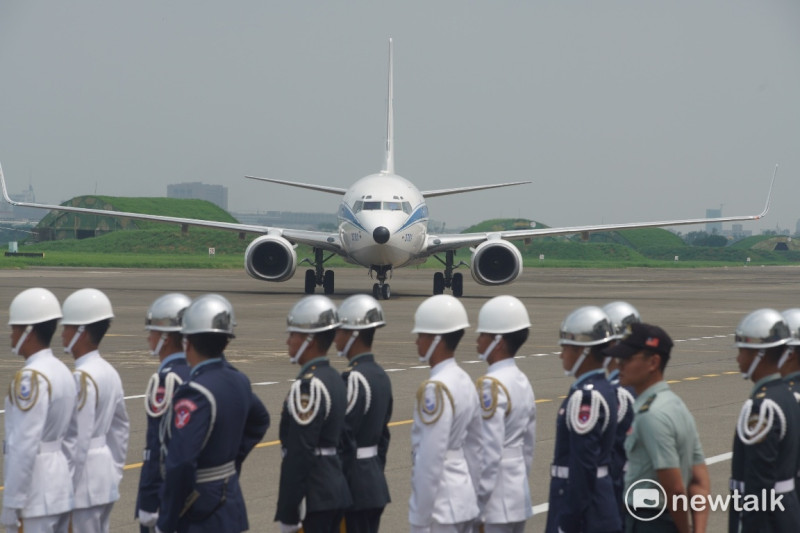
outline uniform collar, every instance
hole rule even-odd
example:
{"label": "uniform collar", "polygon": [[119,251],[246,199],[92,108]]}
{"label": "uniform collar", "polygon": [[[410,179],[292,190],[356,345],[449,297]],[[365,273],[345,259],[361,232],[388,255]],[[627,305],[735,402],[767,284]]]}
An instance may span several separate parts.
{"label": "uniform collar", "polygon": [[432,367],[430,372],[430,376],[433,377],[438,374],[445,371],[448,368],[452,366],[457,366],[455,359],[452,357],[447,358],[441,361],[433,367]]}
{"label": "uniform collar", "polygon": [[161,371],[169,364],[178,360],[182,360],[185,361],[185,352],[176,352],[171,354],[164,358],[164,359],[160,364],[158,370]]}
{"label": "uniform collar", "polygon": [[609,382],[614,381],[614,380],[619,378],[619,373],[620,373],[619,369],[614,369],[613,371],[608,374],[607,378]]}
{"label": "uniform collar", "polygon": [[360,362],[365,362],[374,360],[374,355],[370,352],[366,352],[355,356],[349,360],[348,367],[356,366]]}
{"label": "uniform collar", "polygon": [[589,371],[583,374],[572,384],[571,389],[576,390],[580,387],[582,383],[602,373],[604,374],[604,369],[600,368],[593,370]]}
{"label": "uniform collar", "polygon": [[33,354],[26,359],[24,366],[28,366],[38,360],[47,358],[48,355],[54,357],[53,353],[51,348],[45,348]]}
{"label": "uniform collar", "polygon": [[783,377],[783,380],[785,381],[796,380],[794,381],[800,380],[800,371],[795,372],[791,373]]}
{"label": "uniform collar", "polygon": [[100,357],[99,350],[93,350],[75,359],[75,367],[79,367],[85,364],[91,360]]}
{"label": "uniform collar", "polygon": [[781,380],[781,377],[779,373],[774,373],[763,377],[759,381],[755,383],[751,391],[751,395],[754,395],[758,390],[760,388],[770,382],[776,380]]}
{"label": "uniform collar", "polygon": [[219,357],[210,358],[203,361],[199,363],[192,368],[190,372],[190,377],[195,375],[202,369],[211,365],[216,364],[221,364],[224,359],[224,355],[220,355]]}
{"label": "uniform collar", "polygon": [[329,364],[329,360],[328,360],[327,356],[320,356],[309,361],[303,365],[299,372],[298,377],[304,375],[311,366],[316,365],[320,366]]}
{"label": "uniform collar", "polygon": [[510,357],[511,358],[506,358],[496,362],[489,365],[487,371],[493,371],[508,367],[516,366],[514,358]]}
{"label": "uniform collar", "polygon": [[636,397],[634,404],[634,410],[638,412],[641,406],[649,400],[654,395],[667,390],[670,390],[670,388],[666,381],[661,380],[644,390],[640,395]]}

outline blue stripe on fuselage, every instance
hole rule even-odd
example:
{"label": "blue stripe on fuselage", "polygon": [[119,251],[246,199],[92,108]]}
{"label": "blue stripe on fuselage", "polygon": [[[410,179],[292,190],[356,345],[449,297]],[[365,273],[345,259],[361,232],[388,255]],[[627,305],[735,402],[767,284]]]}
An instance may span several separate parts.
{"label": "blue stripe on fuselage", "polygon": [[358,220],[357,218],[350,208],[350,207],[345,204],[341,204],[339,215],[340,218],[345,220],[365,232],[368,232]]}
{"label": "blue stripe on fuselage", "polygon": [[428,212],[426,204],[422,204],[415,209],[406,221],[395,233],[402,231],[415,223],[428,218]]}

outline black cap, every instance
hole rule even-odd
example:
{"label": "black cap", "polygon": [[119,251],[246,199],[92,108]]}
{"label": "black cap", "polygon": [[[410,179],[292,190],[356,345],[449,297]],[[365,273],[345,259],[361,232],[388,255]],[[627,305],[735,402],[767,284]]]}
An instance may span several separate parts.
{"label": "black cap", "polygon": [[625,335],[618,344],[602,351],[604,356],[616,358],[627,359],[644,349],[661,355],[665,358],[669,358],[670,353],[673,343],[668,334],[661,328],[657,326],[644,323],[633,323],[628,326]]}

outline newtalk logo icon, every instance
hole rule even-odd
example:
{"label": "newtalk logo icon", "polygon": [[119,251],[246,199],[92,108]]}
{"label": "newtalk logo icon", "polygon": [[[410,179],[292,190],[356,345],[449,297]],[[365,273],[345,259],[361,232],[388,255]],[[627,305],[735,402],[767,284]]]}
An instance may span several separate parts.
{"label": "newtalk logo icon", "polygon": [[695,495],[690,497],[686,495],[673,495],[671,502],[668,501],[666,490],[657,482],[646,478],[635,482],[627,489],[625,496],[625,505],[629,514],[640,521],[649,521],[654,520],[666,512],[668,502],[672,510],[702,512],[708,509],[712,511],[728,511],[731,507],[735,512],[784,511],[783,499],[784,495],[776,493],[774,489],[769,490],[763,489],[760,494],[750,494],[744,495],[738,492],[724,495]]}

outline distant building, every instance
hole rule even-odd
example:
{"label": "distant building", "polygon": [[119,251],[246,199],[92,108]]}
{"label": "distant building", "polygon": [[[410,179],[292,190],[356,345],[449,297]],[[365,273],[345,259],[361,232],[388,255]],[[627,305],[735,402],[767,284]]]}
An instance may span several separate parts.
{"label": "distant building", "polygon": [[[706,232],[710,234],[722,234],[722,222],[717,222],[713,223],[706,223]],[[722,208],[718,209],[706,209],[706,218],[720,218],[722,215]]]}
{"label": "distant building", "polygon": [[167,186],[167,197],[171,198],[188,199],[197,199],[206,200],[214,204],[227,211],[228,207],[228,194],[227,187],[219,185],[210,185],[197,182],[184,182],[186,183],[173,184]]}

